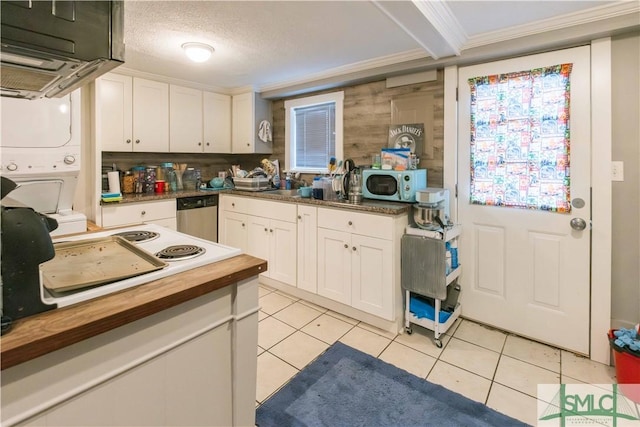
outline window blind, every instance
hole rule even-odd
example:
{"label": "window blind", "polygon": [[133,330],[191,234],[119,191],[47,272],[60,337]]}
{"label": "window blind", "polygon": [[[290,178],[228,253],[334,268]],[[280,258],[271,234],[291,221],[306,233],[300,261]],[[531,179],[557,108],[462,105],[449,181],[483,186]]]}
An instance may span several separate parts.
{"label": "window blind", "polygon": [[294,108],[295,128],[295,168],[309,168],[313,169],[322,168],[326,168],[330,158],[335,155],[335,102],[330,102],[311,106]]}

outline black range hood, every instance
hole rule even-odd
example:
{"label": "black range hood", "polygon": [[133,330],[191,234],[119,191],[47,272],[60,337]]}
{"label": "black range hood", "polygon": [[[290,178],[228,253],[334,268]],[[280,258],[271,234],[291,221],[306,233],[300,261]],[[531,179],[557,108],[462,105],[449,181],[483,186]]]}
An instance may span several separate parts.
{"label": "black range hood", "polygon": [[0,79],[1,95],[17,98],[34,99],[45,97],[61,97],[91,81],[103,74],[124,63],[124,6],[122,1],[61,1],[55,0],[35,1],[31,0],[15,1],[2,0],[1,5],[0,51],[1,61]]}

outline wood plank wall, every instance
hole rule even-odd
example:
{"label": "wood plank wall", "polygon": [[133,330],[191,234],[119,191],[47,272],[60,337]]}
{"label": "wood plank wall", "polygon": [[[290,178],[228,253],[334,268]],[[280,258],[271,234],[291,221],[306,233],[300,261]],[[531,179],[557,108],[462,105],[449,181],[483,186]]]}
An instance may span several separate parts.
{"label": "wood plank wall", "polygon": [[[391,100],[395,97],[424,93],[433,96],[432,140],[433,148],[432,159],[420,158],[419,168],[427,168],[428,186],[443,187],[444,109],[444,71],[438,70],[438,80],[386,89],[386,80],[305,94],[302,97],[344,90],[344,157],[353,159],[357,165],[371,165],[371,155],[386,147],[388,142],[388,128],[391,121]],[[284,99],[272,102],[273,118],[272,128],[274,143],[273,158],[279,159],[284,165],[285,137],[285,114]],[[307,181],[311,177],[304,177]],[[294,99],[299,97],[287,98]]]}

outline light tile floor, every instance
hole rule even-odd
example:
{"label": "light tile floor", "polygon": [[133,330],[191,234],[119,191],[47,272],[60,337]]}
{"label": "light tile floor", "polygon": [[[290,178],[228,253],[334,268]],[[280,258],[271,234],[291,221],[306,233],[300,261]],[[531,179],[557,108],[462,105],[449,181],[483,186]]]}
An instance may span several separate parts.
{"label": "light tile floor", "polygon": [[326,350],[329,346],[338,341],[381,359],[398,367],[532,425],[536,424],[536,384],[571,383],[607,384],[615,382],[615,369],[574,354],[497,330],[460,318],[442,338],[443,348],[437,348],[433,342],[433,332],[412,324],[413,334],[395,335],[262,285],[259,292],[261,309],[259,318],[257,404],[259,405],[288,382],[292,377]]}

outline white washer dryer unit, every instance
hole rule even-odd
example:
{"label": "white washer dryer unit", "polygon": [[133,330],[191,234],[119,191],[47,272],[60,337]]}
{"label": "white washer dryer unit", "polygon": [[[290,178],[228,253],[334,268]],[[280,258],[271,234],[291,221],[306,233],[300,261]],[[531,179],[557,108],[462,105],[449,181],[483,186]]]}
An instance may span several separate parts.
{"label": "white washer dryer unit", "polygon": [[11,198],[39,212],[55,218],[60,226],[51,235],[60,235],[86,231],[86,215],[72,210],[74,196],[80,171],[81,157],[80,89],[62,98],[30,100],[8,98],[4,97],[0,98],[2,113],[2,124],[0,145],[1,153],[0,174],[14,181],[18,186],[11,194]]}

